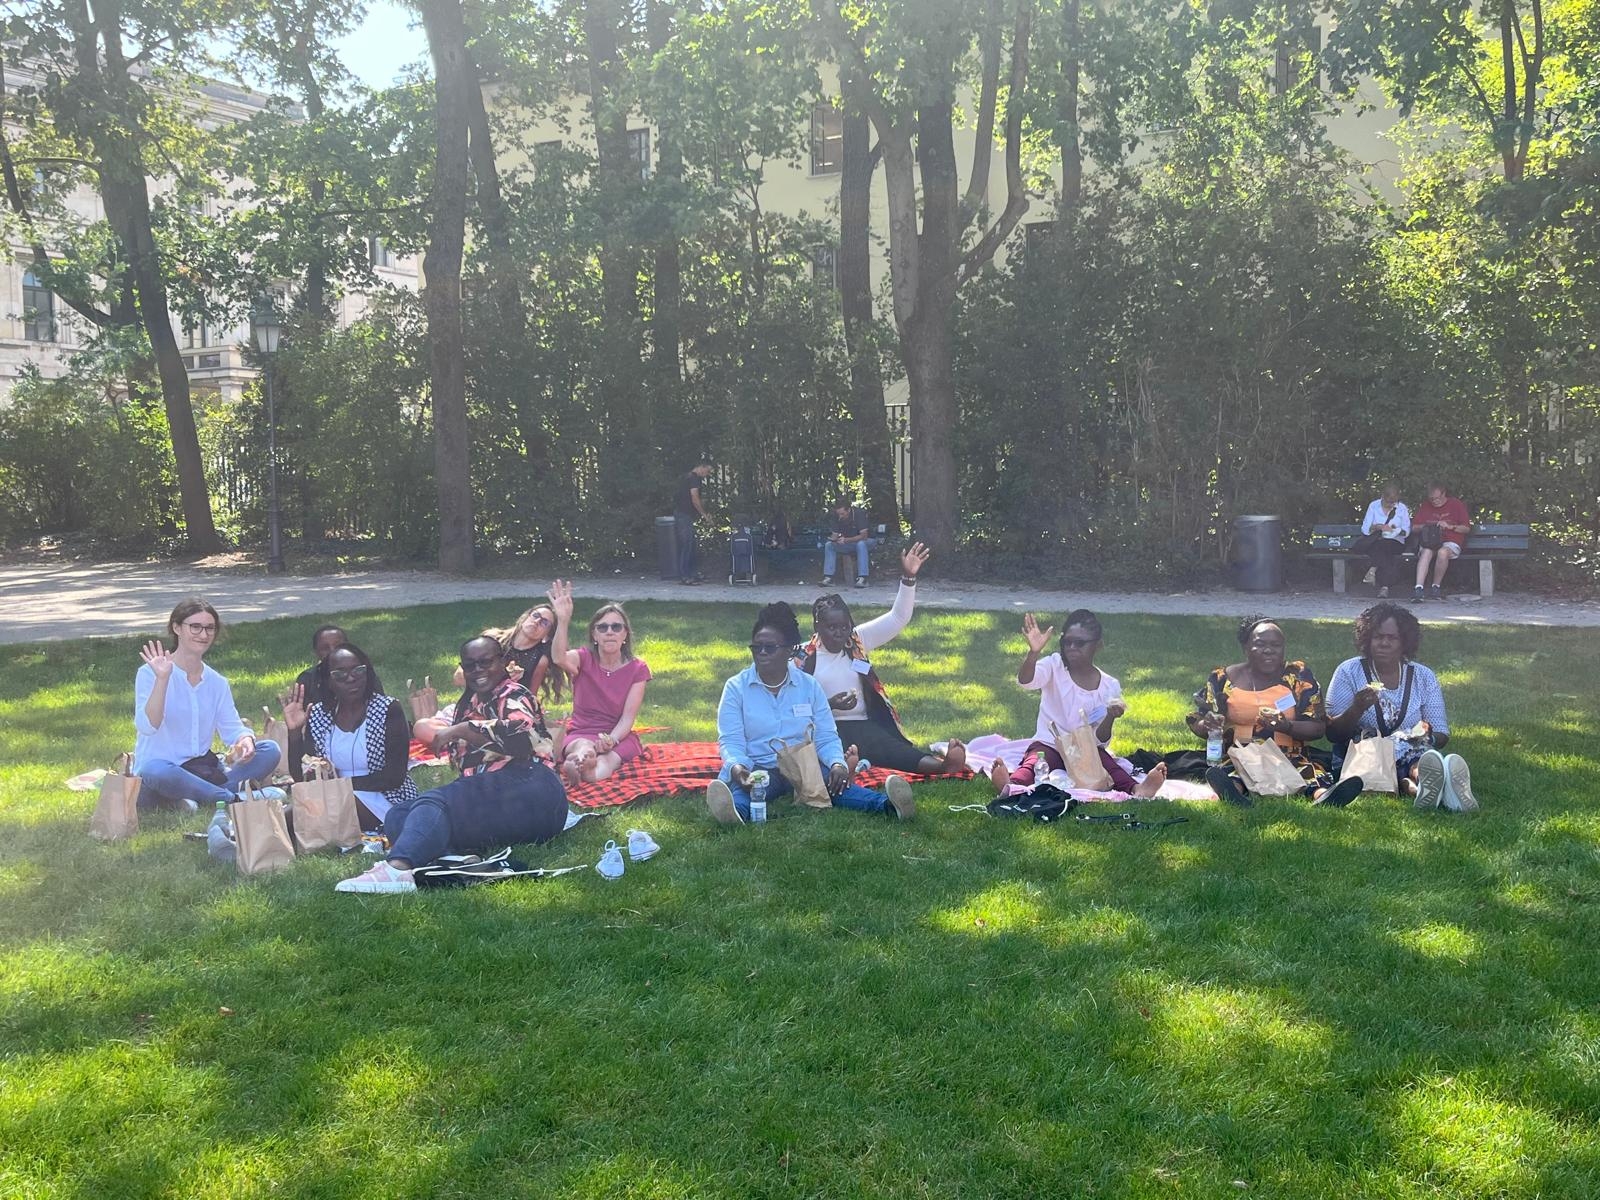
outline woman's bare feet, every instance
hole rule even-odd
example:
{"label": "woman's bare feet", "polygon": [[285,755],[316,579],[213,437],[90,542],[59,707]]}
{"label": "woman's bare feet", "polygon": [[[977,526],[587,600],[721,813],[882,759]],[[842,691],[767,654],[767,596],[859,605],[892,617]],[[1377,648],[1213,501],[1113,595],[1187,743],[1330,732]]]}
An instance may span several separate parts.
{"label": "woman's bare feet", "polygon": [[580,764],[576,758],[568,758],[563,760],[560,771],[563,781],[568,789],[575,787],[582,781],[582,776]]}
{"label": "woman's bare feet", "polygon": [[991,767],[989,777],[997,795],[1004,794],[1010,782],[1010,772],[1005,763],[1002,759],[997,758]]}
{"label": "woman's bare feet", "polygon": [[965,744],[960,739],[952,737],[948,741],[946,750],[943,756],[942,769],[948,773],[955,774],[965,769],[967,754]]}
{"label": "woman's bare feet", "polygon": [[1167,779],[1168,770],[1166,763],[1157,763],[1137,785],[1131,794],[1135,797],[1142,798],[1153,798]]}

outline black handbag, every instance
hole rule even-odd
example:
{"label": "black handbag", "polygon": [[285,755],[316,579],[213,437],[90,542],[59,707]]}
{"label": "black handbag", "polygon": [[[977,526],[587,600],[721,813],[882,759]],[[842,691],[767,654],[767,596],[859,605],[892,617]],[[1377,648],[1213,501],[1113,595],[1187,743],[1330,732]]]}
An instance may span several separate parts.
{"label": "black handbag", "polygon": [[1412,535],[1413,546],[1418,549],[1437,550],[1441,548],[1443,543],[1442,528],[1438,523],[1426,523],[1415,526]]}

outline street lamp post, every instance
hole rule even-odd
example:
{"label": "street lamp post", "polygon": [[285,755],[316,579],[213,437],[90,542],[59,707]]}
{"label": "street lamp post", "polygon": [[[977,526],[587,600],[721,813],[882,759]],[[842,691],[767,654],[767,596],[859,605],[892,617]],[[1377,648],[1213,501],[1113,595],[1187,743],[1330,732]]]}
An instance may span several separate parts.
{"label": "street lamp post", "polygon": [[268,416],[269,498],[269,555],[266,569],[273,574],[284,573],[285,567],[283,554],[276,451],[276,419],[273,388],[273,361],[278,348],[281,330],[273,297],[269,293],[261,296],[251,317],[251,331],[256,348],[264,361],[263,373]]}

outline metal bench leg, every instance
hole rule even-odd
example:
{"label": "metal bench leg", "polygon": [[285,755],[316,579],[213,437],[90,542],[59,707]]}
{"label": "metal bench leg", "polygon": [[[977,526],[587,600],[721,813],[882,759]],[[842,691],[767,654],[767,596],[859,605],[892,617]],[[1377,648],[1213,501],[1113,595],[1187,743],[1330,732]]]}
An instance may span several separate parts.
{"label": "metal bench leg", "polygon": [[1333,579],[1333,590],[1335,594],[1342,595],[1346,593],[1346,559],[1339,557],[1332,559]]}
{"label": "metal bench leg", "polygon": [[1480,595],[1485,598],[1494,596],[1494,565],[1493,560],[1485,558],[1479,562],[1480,586]]}

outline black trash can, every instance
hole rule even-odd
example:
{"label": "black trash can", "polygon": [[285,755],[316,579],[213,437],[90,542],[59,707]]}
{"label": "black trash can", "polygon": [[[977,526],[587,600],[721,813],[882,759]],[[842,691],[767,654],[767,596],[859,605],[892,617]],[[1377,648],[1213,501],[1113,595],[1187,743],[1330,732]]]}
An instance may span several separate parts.
{"label": "black trash can", "polygon": [[1281,538],[1281,518],[1274,515],[1247,515],[1235,518],[1231,566],[1234,586],[1239,590],[1253,592],[1275,592],[1283,590],[1284,577]]}
{"label": "black trash can", "polygon": [[678,578],[678,571],[676,541],[676,524],[674,516],[658,516],[655,520],[655,539],[659,570],[662,580],[674,580]]}

